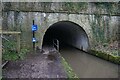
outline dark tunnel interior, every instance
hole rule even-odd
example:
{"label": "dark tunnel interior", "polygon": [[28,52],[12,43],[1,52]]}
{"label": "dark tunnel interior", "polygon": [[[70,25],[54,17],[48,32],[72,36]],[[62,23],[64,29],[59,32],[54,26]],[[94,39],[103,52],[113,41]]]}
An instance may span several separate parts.
{"label": "dark tunnel interior", "polygon": [[47,46],[52,46],[53,44],[53,40],[55,39],[59,40],[60,47],[63,45],[69,45],[82,50],[87,51],[89,48],[89,42],[88,37],[84,29],[80,26],[75,23],[68,21],[61,21],[59,22],[58,22],[50,26],[47,30],[44,36],[43,41],[42,47]]}

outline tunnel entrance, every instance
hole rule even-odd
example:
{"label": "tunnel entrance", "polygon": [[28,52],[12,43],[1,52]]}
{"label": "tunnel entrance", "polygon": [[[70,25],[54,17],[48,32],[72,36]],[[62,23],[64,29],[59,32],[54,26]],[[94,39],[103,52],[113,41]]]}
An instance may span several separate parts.
{"label": "tunnel entrance", "polygon": [[53,46],[53,40],[55,39],[59,40],[60,48],[63,46],[67,45],[72,46],[79,49],[84,51],[88,51],[89,47],[89,42],[88,37],[85,31],[82,27],[75,23],[70,21],[62,21],[58,22],[50,26],[45,33],[43,40],[42,48],[44,48],[46,46]]}

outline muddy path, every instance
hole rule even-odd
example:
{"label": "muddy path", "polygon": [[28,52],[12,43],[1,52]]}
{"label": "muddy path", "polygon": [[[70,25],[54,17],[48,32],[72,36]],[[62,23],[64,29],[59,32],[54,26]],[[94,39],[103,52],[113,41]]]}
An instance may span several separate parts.
{"label": "muddy path", "polygon": [[55,53],[57,54],[55,61],[54,59],[51,60],[47,58],[48,54],[39,53],[35,53],[33,54],[29,54],[25,60],[15,61],[10,61],[7,65],[3,70],[2,75],[3,73],[3,78],[67,78],[67,75],[60,61],[61,61],[61,56],[60,58],[59,54]]}

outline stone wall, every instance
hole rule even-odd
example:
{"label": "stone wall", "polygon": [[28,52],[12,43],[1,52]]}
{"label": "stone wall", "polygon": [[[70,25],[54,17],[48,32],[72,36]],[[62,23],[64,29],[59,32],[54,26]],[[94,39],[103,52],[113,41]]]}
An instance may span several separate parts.
{"label": "stone wall", "polygon": [[[47,29],[53,24],[57,22],[65,20],[74,22],[82,27],[86,32],[89,38],[90,46],[91,49],[100,50],[104,51],[103,50],[104,49],[103,45],[108,46],[108,47],[104,50],[105,52],[107,48],[111,50],[110,47],[109,47],[112,42],[117,41],[118,37],[117,38],[118,32],[119,20],[120,18],[118,14],[116,14],[120,12],[116,9],[118,8],[117,5],[114,7],[113,6],[113,11],[115,12],[110,12],[103,8],[103,9],[94,6],[96,5],[92,3],[84,3],[84,5],[83,6],[80,2],[79,5],[81,4],[82,7],[78,7],[78,3],[69,3],[70,4],[62,3],[5,3],[6,6],[4,6],[3,11],[3,29],[7,30],[20,31],[22,32],[21,37],[22,47],[32,48],[32,33],[31,29],[32,21],[35,20],[35,24],[39,25],[38,26],[38,30],[36,33],[36,37],[38,41],[36,45],[37,46],[42,47],[43,37]],[[117,4],[118,3],[113,3],[116,4]],[[76,8],[77,5],[78,8]],[[71,4],[75,4],[73,5]],[[72,6],[72,9],[71,7]]]}

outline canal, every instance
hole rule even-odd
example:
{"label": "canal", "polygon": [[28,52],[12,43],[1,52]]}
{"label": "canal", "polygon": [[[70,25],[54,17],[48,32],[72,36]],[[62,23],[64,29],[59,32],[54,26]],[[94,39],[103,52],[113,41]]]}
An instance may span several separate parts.
{"label": "canal", "polygon": [[65,47],[61,46],[63,47],[60,51],[60,52],[62,55],[66,60],[71,67],[77,75],[78,77],[83,78],[118,78],[118,65],[107,61],[105,60],[99,59],[101,58],[96,57],[84,52],[77,49],[73,47],[67,46],[63,46]]}

